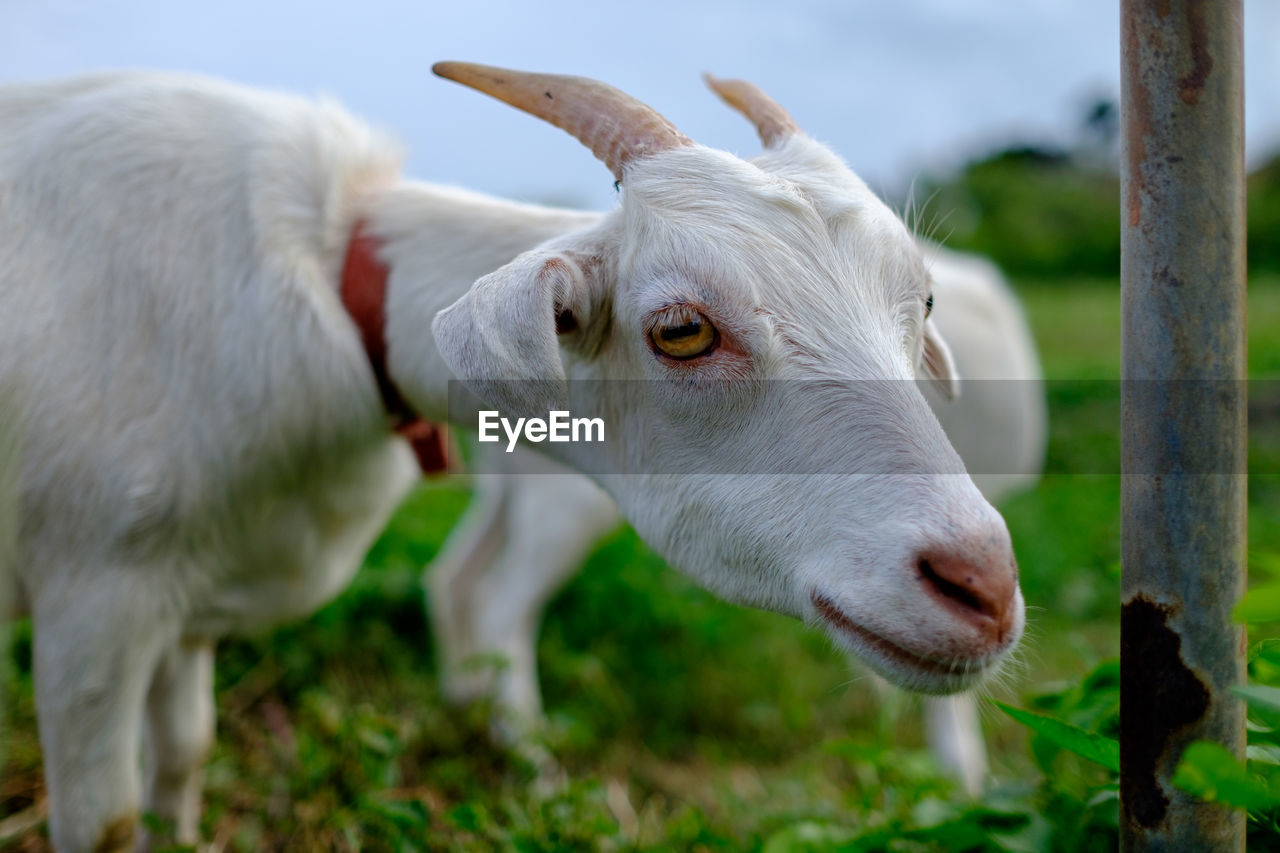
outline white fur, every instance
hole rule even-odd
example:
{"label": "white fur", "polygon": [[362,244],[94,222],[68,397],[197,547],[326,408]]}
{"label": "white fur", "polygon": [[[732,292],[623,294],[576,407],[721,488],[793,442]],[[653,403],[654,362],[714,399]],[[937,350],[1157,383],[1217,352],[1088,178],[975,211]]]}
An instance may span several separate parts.
{"label": "white fur", "polygon": [[[971,482],[911,379],[921,361],[943,389],[952,383],[945,345],[922,313],[929,280],[923,256],[899,221],[824,147],[798,136],[752,164],[698,145],[659,153],[626,169],[621,207],[604,217],[523,206],[402,180],[395,148],[335,107],[176,74],[112,73],[0,90],[0,386],[16,388],[22,449],[17,557],[20,603],[33,614],[36,693],[55,846],[70,852],[129,839],[140,805],[175,821],[178,841],[196,838],[199,764],[213,737],[206,645],[216,637],[308,612],[341,589],[415,475],[409,448],[391,435],[360,340],[337,295],[339,268],[353,223],[366,219],[390,268],[387,333],[391,376],[424,416],[447,417],[449,378],[464,378],[492,407],[515,410],[583,393],[570,379],[654,378],[651,395],[639,401],[614,382],[580,405],[605,412],[617,437],[604,452],[571,447],[556,456],[595,475],[640,533],[672,562],[727,597],[819,621],[818,596],[829,603],[826,630],[896,682],[934,691],[959,690],[992,669],[1016,641],[1023,624],[1007,530]],[[924,553],[961,560],[978,577],[1004,577],[1012,623],[997,635],[918,585],[918,563]],[[728,344],[698,363],[665,364],[647,348],[646,321],[674,300],[697,301]],[[757,396],[760,382],[695,383],[728,378],[832,381],[840,387],[779,412]],[[742,457],[775,471],[821,462],[834,473],[681,475],[690,465],[731,468]],[[142,720],[153,752],[145,797],[137,766]],[[557,338],[552,312],[569,307],[581,328]],[[490,380],[529,379],[514,391]]]}
{"label": "white fur", "polygon": [[[451,702],[465,703],[484,697],[493,701],[495,735],[504,742],[522,736],[542,717],[534,646],[544,605],[585,559],[601,537],[620,522],[612,501],[593,482],[526,450],[510,454],[481,445],[474,466],[476,489],[471,505],[424,576],[444,689]],[[963,380],[958,400],[949,401],[926,385],[926,396],[983,494],[994,502],[1035,483],[1041,471],[1047,437],[1047,415],[1036,348],[1020,307],[996,267],[981,259],[926,246],[927,262],[933,277],[937,327],[947,340]],[[987,770],[986,753],[972,693],[925,698],[926,739],[939,761],[972,795],[980,792]]]}

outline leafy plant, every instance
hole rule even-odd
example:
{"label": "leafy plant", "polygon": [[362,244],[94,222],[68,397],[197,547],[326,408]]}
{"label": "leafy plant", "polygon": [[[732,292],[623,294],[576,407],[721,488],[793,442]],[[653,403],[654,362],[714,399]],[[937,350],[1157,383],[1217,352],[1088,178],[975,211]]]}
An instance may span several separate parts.
{"label": "leafy plant", "polygon": [[[1246,762],[1242,762],[1222,745],[1206,741],[1193,742],[1185,749],[1173,778],[1176,786],[1207,801],[1247,810],[1249,849],[1280,850],[1280,640],[1265,636],[1251,644],[1248,654],[1249,685],[1232,689],[1246,704],[1248,710]],[[1264,634],[1280,622],[1280,584],[1273,579],[1280,564],[1280,556],[1268,553],[1251,554],[1250,565],[1256,575],[1271,577],[1245,594],[1234,610],[1235,619]]]}
{"label": "leafy plant", "polygon": [[1087,730],[1068,722],[1046,715],[1015,708],[1000,702],[993,703],[1015,720],[1023,724],[1055,746],[1068,750],[1117,774],[1120,772],[1120,759],[1119,742],[1115,739]]}
{"label": "leafy plant", "polygon": [[1030,796],[1029,808],[1043,822],[1041,842],[1036,849],[1059,851],[1115,849],[1118,843],[1119,703],[1119,660],[1104,661],[1075,684],[1031,698],[1035,710],[1019,709],[996,701],[995,706],[1031,731],[1029,750],[1044,775]]}

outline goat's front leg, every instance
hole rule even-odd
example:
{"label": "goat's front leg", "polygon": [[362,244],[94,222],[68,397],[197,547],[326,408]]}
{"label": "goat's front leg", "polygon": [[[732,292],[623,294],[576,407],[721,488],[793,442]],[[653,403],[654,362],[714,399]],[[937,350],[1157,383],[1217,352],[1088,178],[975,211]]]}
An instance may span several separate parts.
{"label": "goat's front leg", "polygon": [[939,764],[960,782],[969,796],[978,797],[982,792],[988,770],[987,752],[980,724],[976,697],[971,691],[947,696],[930,696],[925,698],[924,705],[927,741]]}
{"label": "goat's front leg", "polygon": [[599,538],[618,524],[619,515],[611,499],[589,480],[523,449],[509,455],[480,446],[476,492],[461,525],[450,537],[442,553],[428,569],[427,581],[433,626],[440,652],[442,682],[447,697],[456,704],[491,697],[495,706],[494,732],[498,740],[510,743],[541,717],[541,701],[536,668],[536,638],[542,610],[550,596],[578,568]]}
{"label": "goat's front leg", "polygon": [[139,814],[139,733],[145,699],[155,662],[176,631],[157,617],[135,586],[110,577],[100,584],[81,578],[75,596],[46,595],[33,601],[33,650],[36,703],[50,807],[50,833],[54,848],[62,853],[132,850]]}
{"label": "goat's front leg", "polygon": [[191,845],[198,841],[204,761],[214,742],[215,710],[213,695],[214,648],[211,639],[182,639],[166,651],[157,665],[147,697],[145,754],[146,786],[145,809],[171,828],[172,838],[145,838],[142,847],[164,840]]}
{"label": "goat's front leg", "polygon": [[619,524],[619,514],[612,500],[589,479],[567,472],[556,474],[516,474],[508,478],[507,508],[501,519],[505,528],[504,546],[494,556],[486,573],[478,579],[471,605],[475,647],[497,653],[507,664],[499,673],[494,696],[499,725],[508,729],[505,736],[517,739],[529,725],[541,720],[542,706],[537,672],[536,641],[543,610],[550,599],[581,566],[602,537]]}
{"label": "goat's front leg", "polygon": [[484,649],[477,648],[472,613],[477,584],[486,573],[505,544],[508,478],[495,474],[477,476],[470,505],[433,562],[425,568],[422,581],[426,595],[427,611],[436,645],[441,687],[447,701],[455,705],[469,704],[492,694],[491,680],[478,664]]}

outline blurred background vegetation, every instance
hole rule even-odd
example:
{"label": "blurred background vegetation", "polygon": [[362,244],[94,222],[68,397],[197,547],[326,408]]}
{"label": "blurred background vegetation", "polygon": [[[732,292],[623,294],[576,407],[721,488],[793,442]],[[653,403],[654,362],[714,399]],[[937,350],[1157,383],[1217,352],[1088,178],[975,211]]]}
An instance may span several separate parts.
{"label": "blurred background vegetation", "polygon": [[[1099,99],[1083,115],[1076,140],[1070,144],[1029,142],[1011,145],[966,165],[956,176],[918,182],[917,197],[925,197],[936,220],[924,219],[923,227],[936,230],[947,246],[992,257],[1015,280],[1031,277],[1070,281],[1091,278],[1112,284],[1119,275],[1120,235],[1119,178],[1117,168],[1118,109],[1112,101]],[[1247,186],[1248,262],[1251,275],[1280,273],[1280,152],[1250,173]]]}
{"label": "blurred background vegetation", "polygon": [[[218,656],[219,741],[209,764],[203,830],[215,850],[959,850],[1114,850],[1117,802],[1114,775],[1018,725],[987,704],[984,723],[992,754],[992,782],[981,802],[970,801],[938,771],[924,747],[917,699],[880,693],[821,637],[792,620],[721,603],[669,569],[626,528],[607,539],[549,609],[538,650],[549,722],[544,740],[564,771],[560,780],[537,779],[534,767],[487,745],[484,709],[449,711],[439,696],[418,576],[469,499],[464,481],[448,478],[424,484],[398,514],[348,591],[313,617],[263,636],[225,641]],[[1115,735],[1118,705],[1119,491],[1115,378],[1119,375],[1119,212],[1114,106],[1100,101],[1069,144],[1020,143],[975,160],[956,174],[917,182],[918,226],[955,248],[986,254],[1005,268],[1028,309],[1048,378],[1052,431],[1046,475],[1039,486],[1002,506],[1013,535],[1031,613],[1020,660],[990,694],[1011,705],[1048,711],[1089,731]],[[0,773],[0,850],[43,850],[41,777],[31,695],[29,626],[19,625],[11,659],[9,763]],[[1260,379],[1280,370],[1280,156],[1255,171],[1249,182],[1250,373]],[[1251,565],[1280,567],[1280,469],[1260,411],[1250,487]],[[1264,814],[1251,823],[1251,847],[1276,847]]]}

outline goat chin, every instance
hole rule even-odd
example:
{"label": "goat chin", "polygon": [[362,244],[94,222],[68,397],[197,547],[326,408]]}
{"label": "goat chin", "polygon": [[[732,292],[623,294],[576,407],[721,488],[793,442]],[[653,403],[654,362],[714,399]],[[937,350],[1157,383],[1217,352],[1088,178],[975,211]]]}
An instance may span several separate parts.
{"label": "goat chin", "polygon": [[974,688],[999,669],[1006,655],[1015,647],[1022,631],[1012,632],[994,647],[984,644],[979,645],[971,655],[940,651],[922,652],[862,627],[824,599],[816,598],[815,608],[835,643],[888,681],[902,688],[931,695],[949,695]]}

